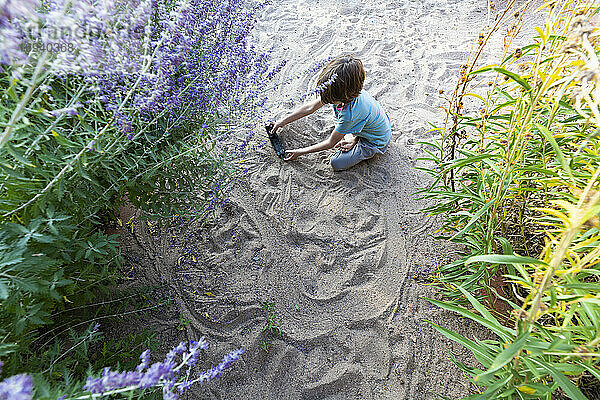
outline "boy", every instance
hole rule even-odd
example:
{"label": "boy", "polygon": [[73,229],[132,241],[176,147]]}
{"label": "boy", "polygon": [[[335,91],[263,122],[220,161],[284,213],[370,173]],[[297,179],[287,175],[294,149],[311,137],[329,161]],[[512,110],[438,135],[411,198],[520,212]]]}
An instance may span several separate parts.
{"label": "boy", "polygon": [[317,83],[317,88],[325,87],[320,93],[320,99],[307,103],[295,110],[291,114],[275,123],[272,131],[274,132],[293,121],[311,114],[318,110],[325,104],[333,104],[334,111],[337,121],[336,126],[328,139],[311,146],[286,151],[284,161],[291,161],[301,155],[326,150],[335,147],[340,150],[330,159],[330,164],[335,171],[345,170],[364,160],[385,152],[391,139],[391,127],[389,117],[376,100],[367,93],[363,88],[365,73],[362,62],[352,56],[343,56],[335,59],[325,66],[319,76]]}

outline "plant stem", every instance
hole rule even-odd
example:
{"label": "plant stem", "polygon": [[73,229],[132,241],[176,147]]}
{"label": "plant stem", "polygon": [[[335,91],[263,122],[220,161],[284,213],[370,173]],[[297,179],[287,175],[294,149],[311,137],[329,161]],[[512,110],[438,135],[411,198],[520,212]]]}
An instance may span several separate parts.
{"label": "plant stem", "polygon": [[31,82],[21,100],[13,112],[5,130],[0,137],[0,149],[10,140],[16,123],[21,116],[21,113],[30,100],[33,93],[37,86],[38,77],[39,77],[45,65],[49,53],[46,50],[39,59],[31,79]]}

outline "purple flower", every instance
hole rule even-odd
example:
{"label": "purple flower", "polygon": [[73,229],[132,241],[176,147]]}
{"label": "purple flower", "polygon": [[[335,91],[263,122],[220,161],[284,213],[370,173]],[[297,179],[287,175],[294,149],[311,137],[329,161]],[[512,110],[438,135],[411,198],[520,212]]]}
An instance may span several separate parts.
{"label": "purple flower", "polygon": [[155,363],[147,369],[139,383],[140,388],[148,388],[157,385],[162,378],[170,376],[172,372],[172,364]]}
{"label": "purple flower", "polygon": [[239,349],[226,355],[221,362],[216,366],[204,372],[200,373],[199,378],[202,383],[215,378],[221,376],[226,369],[230,368],[233,363],[238,360],[244,352],[244,349]]}
{"label": "purple flower", "polygon": [[37,2],[36,0],[0,0],[0,26],[7,26],[8,22],[13,19],[19,17],[28,16],[34,13]]}
{"label": "purple flower", "polygon": [[95,378],[89,377],[83,389],[95,394],[102,393],[114,389],[130,386],[137,386],[143,377],[141,373],[137,371],[122,372],[122,373],[112,371],[107,366],[103,371],[101,378]]}
{"label": "purple flower", "polygon": [[158,386],[163,388],[163,399],[177,399],[178,395],[172,391],[177,388],[181,393],[197,381],[204,382],[219,376],[237,360],[243,352],[242,349],[229,353],[217,366],[203,373],[195,382],[188,379],[190,369],[196,364],[199,353],[202,349],[208,348],[207,342],[202,338],[198,341],[182,342],[168,353],[163,362],[154,363],[148,368],[149,350],[144,351],[140,357],[141,361],[134,371],[118,372],[105,368],[99,378],[89,377],[83,389],[95,394],[107,393],[113,390],[129,387],[133,390],[138,388],[143,389]]}
{"label": "purple flower", "polygon": [[337,74],[333,73],[330,79],[320,85],[319,84],[316,88],[302,96],[301,99],[302,101],[308,97],[309,97],[315,94],[320,94],[330,86],[334,83],[337,78]]}
{"label": "purple flower", "polygon": [[177,347],[173,349],[176,354],[182,354],[187,350],[187,346],[186,342],[181,342]]}
{"label": "purple flower", "polygon": [[18,20],[26,20],[35,14],[35,7],[37,4],[37,0],[0,0],[0,64],[21,64],[26,60],[27,56],[21,47],[23,36],[21,29],[20,30]]}
{"label": "purple flower", "polygon": [[201,350],[204,350],[208,348],[208,343],[202,337],[199,341],[191,341],[189,351],[189,357],[186,362],[186,365],[191,368],[197,364],[198,358]]}
{"label": "purple flower", "polygon": [[136,368],[136,372],[141,372],[148,367],[149,363],[150,352],[149,350],[145,350],[140,356],[140,363]]}
{"label": "purple flower", "polygon": [[[265,87],[282,69],[287,61],[282,61],[273,68],[269,68],[270,55],[247,45],[247,41],[258,14],[269,1],[260,0],[254,4],[238,0],[223,2],[219,0],[186,0],[176,3],[177,8],[167,11],[164,1],[146,0],[123,2],[119,0],[89,1],[51,0],[44,11],[35,11],[36,0],[0,0],[0,64],[15,64],[42,51],[37,48],[31,55],[23,54],[23,48],[39,45],[43,48],[63,48],[48,59],[48,69],[62,76],[75,75],[85,78],[95,88],[95,97],[113,114],[115,125],[130,139],[135,136],[138,120],[153,121],[168,121],[166,132],[191,126],[200,121],[214,120],[226,115],[246,121],[255,121],[264,111]],[[77,115],[77,106],[52,111],[53,115]],[[204,128],[198,131],[198,135],[206,135]]]}
{"label": "purple flower", "polygon": [[32,400],[33,386],[32,378],[28,375],[24,374],[20,374],[8,378],[1,382],[0,383],[0,400]]}
{"label": "purple flower", "polygon": [[[61,116],[67,114],[65,115],[73,116],[78,115],[78,113],[77,109],[83,106],[82,105],[81,103],[75,103],[75,104],[69,107],[64,108],[51,111],[50,114],[55,117]],[[98,326],[99,328],[99,324],[95,324]]]}
{"label": "purple flower", "polygon": [[166,400],[176,400],[179,398],[178,395],[173,392],[166,386],[164,386],[163,389],[163,399]]}

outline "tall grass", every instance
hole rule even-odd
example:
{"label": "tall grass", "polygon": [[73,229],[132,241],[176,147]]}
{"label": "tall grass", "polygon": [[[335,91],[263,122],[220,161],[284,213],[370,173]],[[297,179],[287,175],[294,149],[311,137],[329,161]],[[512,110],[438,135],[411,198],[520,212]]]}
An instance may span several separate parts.
{"label": "tall grass", "polygon": [[[485,391],[467,398],[489,398],[549,399],[558,388],[571,399],[584,399],[599,387],[600,372],[598,368],[600,337],[600,233],[598,223],[600,208],[600,83],[598,25],[593,18],[597,10],[595,4],[568,0],[548,2],[539,8],[548,14],[544,25],[536,28],[533,40],[522,48],[509,48],[514,30],[518,28],[522,9],[513,14],[517,19],[505,42],[504,55],[499,64],[465,68],[450,105],[444,141],[432,144],[436,150],[427,158],[437,166],[432,172],[435,182],[422,193],[436,202],[428,212],[446,215],[441,236],[464,245],[464,257],[440,269],[437,281],[448,301],[430,301],[478,322],[495,333],[497,339],[475,342],[437,325],[438,331],[470,349],[483,368],[458,364]],[[489,297],[501,298],[512,310],[509,314],[501,314],[490,306]],[[501,292],[493,281],[501,274],[504,282]],[[595,389],[586,388],[595,380]]]}

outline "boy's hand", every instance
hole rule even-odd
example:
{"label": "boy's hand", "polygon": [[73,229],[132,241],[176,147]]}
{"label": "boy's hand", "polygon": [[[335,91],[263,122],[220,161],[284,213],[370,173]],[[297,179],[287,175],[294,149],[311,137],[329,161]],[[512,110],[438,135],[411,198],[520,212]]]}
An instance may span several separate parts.
{"label": "boy's hand", "polygon": [[276,121],[273,126],[272,131],[271,130],[272,134],[278,133],[277,132],[278,130],[282,128],[285,124],[281,124],[283,123],[280,121]]}
{"label": "boy's hand", "polygon": [[286,150],[284,157],[284,161],[290,161],[294,160],[299,157],[302,153],[299,149],[295,149],[293,150]]}
{"label": "boy's hand", "polygon": [[335,147],[343,152],[347,152],[347,151],[351,150],[358,141],[358,136],[356,136],[352,134],[346,134],[342,140],[335,145]]}

